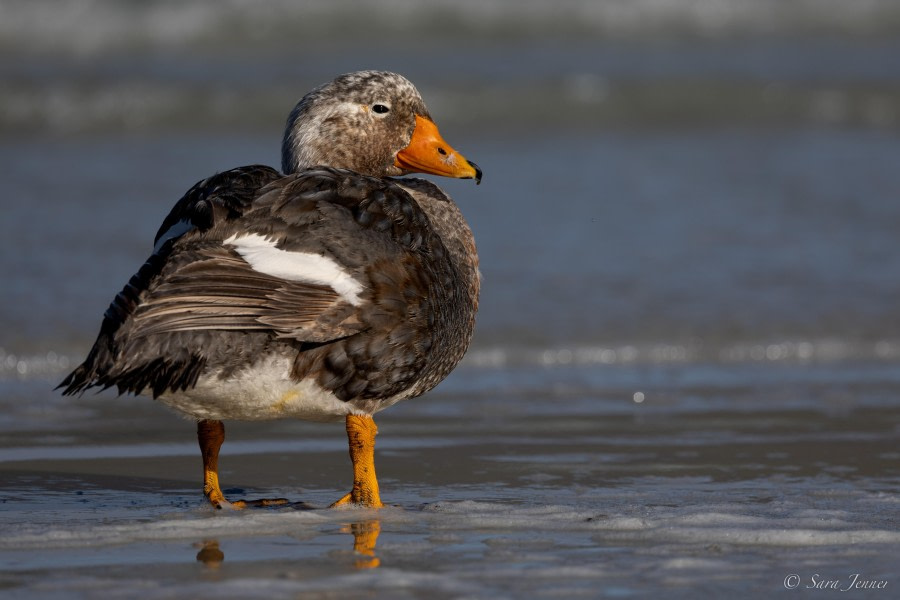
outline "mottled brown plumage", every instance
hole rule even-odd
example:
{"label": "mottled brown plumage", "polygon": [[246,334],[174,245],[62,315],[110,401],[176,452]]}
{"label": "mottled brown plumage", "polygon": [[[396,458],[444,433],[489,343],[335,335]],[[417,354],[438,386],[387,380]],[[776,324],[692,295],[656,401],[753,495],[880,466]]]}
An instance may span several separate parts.
{"label": "mottled brown plumage", "polygon": [[[224,504],[214,466],[224,429],[210,424],[226,418],[259,419],[290,417],[325,420],[347,417],[351,441],[362,434],[374,436],[375,428],[350,425],[402,399],[418,396],[436,386],[460,361],[471,339],[479,293],[478,261],[472,234],[455,204],[437,186],[421,179],[393,178],[414,169],[457,177],[481,178],[480,170],[453,151],[437,134],[423,101],[411,83],[396,74],[372,71],[347,74],[312,91],[299,102],[288,119],[283,146],[283,174],[259,165],[232,169],[199,182],[173,207],[156,236],[154,252],[107,309],[98,337],[86,360],[61,383],[68,395],[93,387],[116,387],[120,393],[149,393],[179,411],[200,420],[207,495],[216,506]],[[380,505],[373,468],[359,468],[371,472],[372,484],[356,485],[350,500]]]}

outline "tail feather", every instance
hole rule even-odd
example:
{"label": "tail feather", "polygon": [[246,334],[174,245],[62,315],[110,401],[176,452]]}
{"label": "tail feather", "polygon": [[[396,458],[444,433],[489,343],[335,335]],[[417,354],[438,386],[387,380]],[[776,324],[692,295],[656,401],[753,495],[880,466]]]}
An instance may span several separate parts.
{"label": "tail feather", "polygon": [[[90,388],[103,385],[100,381],[103,377],[105,371],[109,369],[114,362],[114,352],[111,346],[112,338],[102,330],[99,336],[85,361],[70,373],[55,389],[63,388],[62,395],[79,395]],[[108,321],[104,320],[104,330]]]}
{"label": "tail feather", "polygon": [[131,351],[137,347],[137,340],[129,341],[132,318],[147,290],[162,271],[177,239],[161,240],[174,225],[182,221],[190,223],[200,231],[205,231],[219,222],[237,218],[250,208],[259,189],[283,176],[273,169],[257,164],[224,172],[197,183],[178,201],[164,221],[155,240],[159,247],[128,282],[106,310],[100,332],[85,361],[70,373],[57,387],[65,395],[77,395],[93,387],[106,388],[117,387],[120,393],[130,392],[137,394],[149,388],[156,397],[168,390],[183,390],[194,385],[206,362],[203,357],[182,347],[173,357],[170,347],[168,355],[155,353],[154,348],[144,345],[137,355]]}
{"label": "tail feather", "polygon": [[[92,352],[84,363],[71,372],[55,389],[63,388],[62,395],[79,395],[91,388],[97,387],[103,390],[113,387],[117,388],[119,394],[131,393],[137,395],[149,389],[155,399],[167,391],[184,391],[195,385],[206,363],[205,358],[194,355],[185,360],[173,361],[160,357],[121,372],[110,368],[98,368],[98,365],[111,365],[111,360],[103,356],[101,352]],[[99,339],[95,350],[100,346]]]}

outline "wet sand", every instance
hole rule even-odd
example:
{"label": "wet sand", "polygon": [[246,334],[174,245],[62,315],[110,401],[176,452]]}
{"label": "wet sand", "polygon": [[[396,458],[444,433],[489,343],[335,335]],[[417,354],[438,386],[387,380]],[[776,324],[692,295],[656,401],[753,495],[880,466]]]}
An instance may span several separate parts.
{"label": "wet sand", "polygon": [[[857,368],[833,364],[822,370],[812,366],[639,368],[643,376],[667,382],[638,396],[615,386],[590,391],[571,384],[577,374],[565,369],[534,393],[465,394],[463,389],[485,373],[470,366],[428,398],[403,404],[380,416],[376,459],[386,510],[323,509],[347,490],[351,475],[341,425],[286,423],[229,424],[222,456],[222,484],[232,497],[286,496],[296,504],[281,508],[218,512],[206,505],[200,492],[200,461],[192,426],[149,400],[98,396],[66,401],[78,406],[79,416],[64,411],[8,438],[0,452],[0,584],[14,597],[129,597],[136,589],[147,598],[265,595],[270,598],[329,598],[644,597],[664,588],[671,597],[778,592],[789,575],[798,574],[806,587],[816,573],[849,583],[852,573],[896,584],[898,502],[897,408],[885,401],[899,385],[889,370],[866,372],[864,383]],[[627,367],[606,368],[609,381],[630,379]],[[767,371],[780,383],[744,385]]]}

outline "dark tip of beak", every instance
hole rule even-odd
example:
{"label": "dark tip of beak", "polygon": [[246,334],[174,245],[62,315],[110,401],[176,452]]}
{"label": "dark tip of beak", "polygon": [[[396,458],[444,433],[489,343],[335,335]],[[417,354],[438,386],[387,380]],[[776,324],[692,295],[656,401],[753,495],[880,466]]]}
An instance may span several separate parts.
{"label": "dark tip of beak", "polygon": [[468,164],[475,169],[476,173],[475,177],[476,185],[480,185],[482,178],[482,170],[473,162],[467,160]]}

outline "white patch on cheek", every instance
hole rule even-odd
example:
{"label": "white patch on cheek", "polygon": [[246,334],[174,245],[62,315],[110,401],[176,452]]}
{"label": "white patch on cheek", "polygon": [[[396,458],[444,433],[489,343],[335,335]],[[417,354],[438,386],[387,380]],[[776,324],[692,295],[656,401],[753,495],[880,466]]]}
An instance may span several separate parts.
{"label": "white patch on cheek", "polygon": [[278,248],[274,242],[258,234],[234,234],[222,243],[233,247],[238,253],[254,270],[287,280],[329,286],[345,300],[352,305],[357,306],[361,304],[360,294],[363,290],[363,285],[349,274],[339,263],[328,257],[311,253],[286,251]]}

